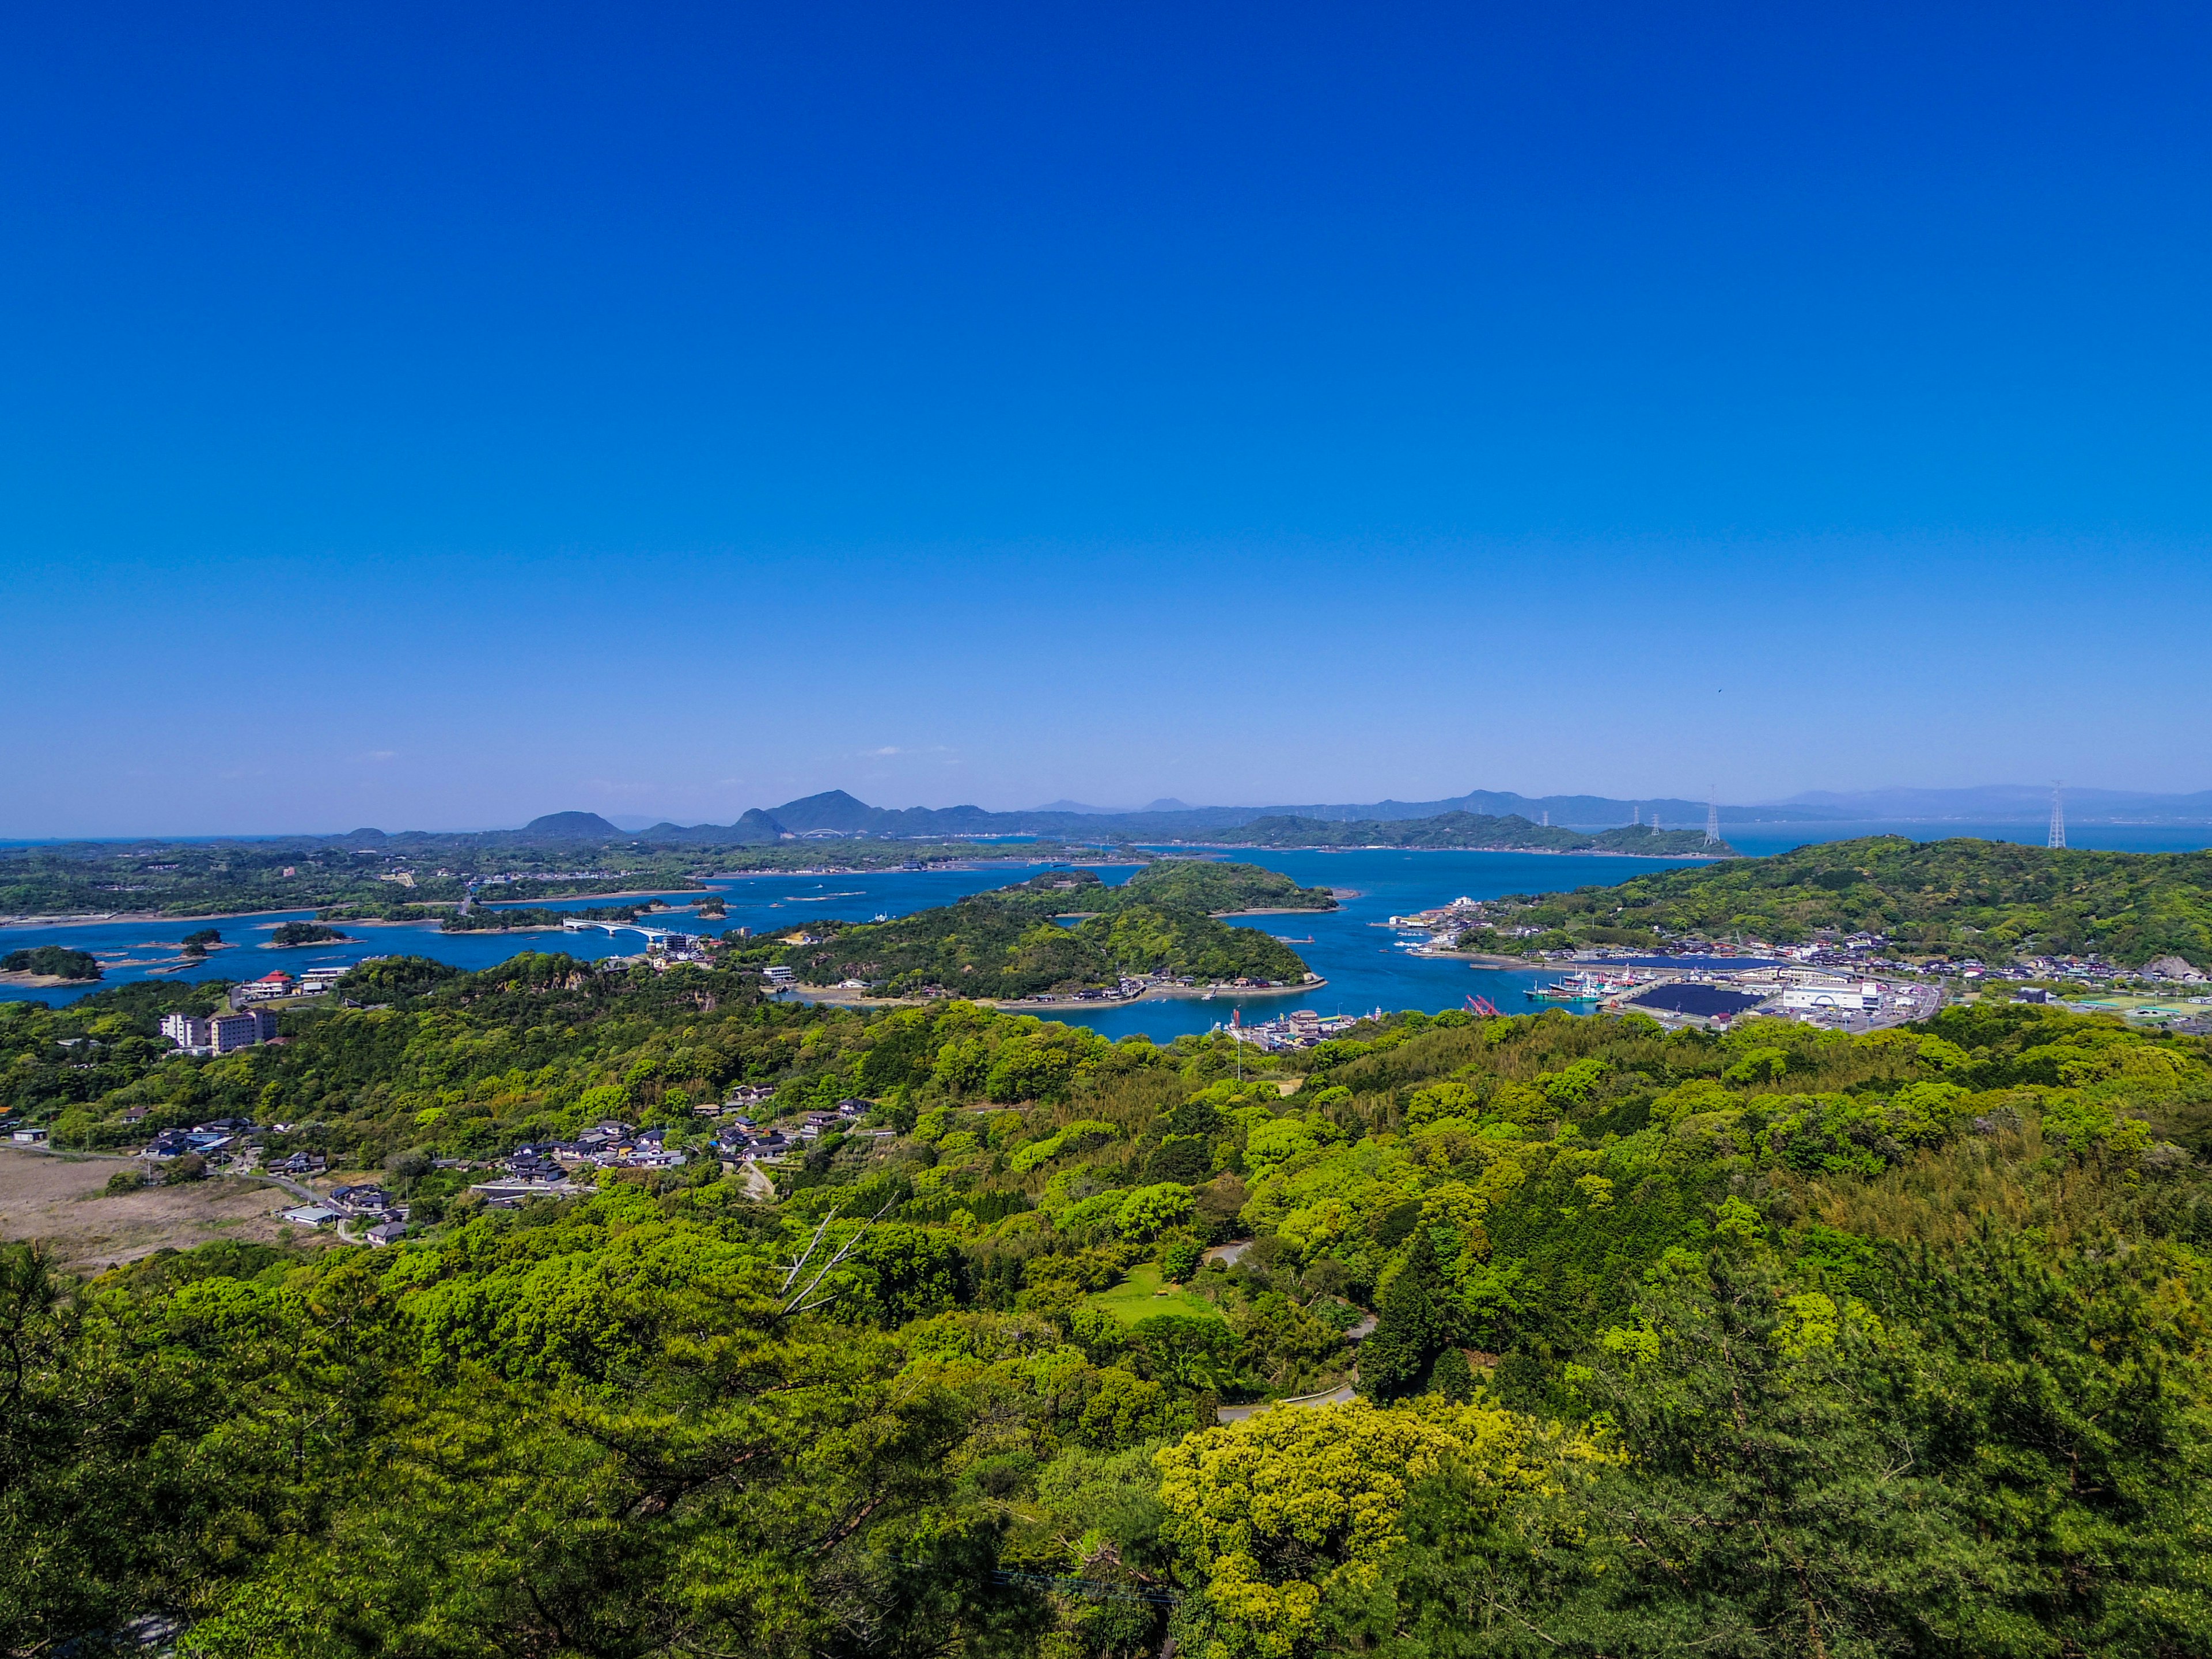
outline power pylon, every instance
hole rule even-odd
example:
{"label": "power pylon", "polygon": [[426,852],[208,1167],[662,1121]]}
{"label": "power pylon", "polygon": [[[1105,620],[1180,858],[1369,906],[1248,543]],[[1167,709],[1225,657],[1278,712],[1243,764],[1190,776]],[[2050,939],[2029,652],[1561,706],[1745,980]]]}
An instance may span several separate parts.
{"label": "power pylon", "polygon": [[2051,848],[2065,848],[2067,845],[2063,800],[2063,782],[2054,782],[2052,793],[2051,817],[2046,845]]}
{"label": "power pylon", "polygon": [[1717,785],[1709,787],[1709,804],[1705,841],[1706,845],[1716,845],[1721,842],[1717,807]]}

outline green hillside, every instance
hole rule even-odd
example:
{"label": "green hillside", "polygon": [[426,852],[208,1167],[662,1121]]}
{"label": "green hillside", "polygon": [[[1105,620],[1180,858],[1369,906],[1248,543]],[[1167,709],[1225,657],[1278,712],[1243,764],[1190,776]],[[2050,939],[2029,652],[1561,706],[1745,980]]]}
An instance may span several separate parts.
{"label": "green hillside", "polygon": [[1251,864],[1177,858],[1158,860],[1133,874],[1127,883],[1109,891],[1110,901],[1123,903],[1139,902],[1195,909],[1218,915],[1259,910],[1333,910],[1340,906],[1327,887],[1304,887],[1286,875]]}
{"label": "green hillside", "polygon": [[1382,847],[1430,850],[1620,851],[1660,856],[1702,854],[1719,857],[1734,854],[1725,843],[1707,844],[1701,831],[1655,830],[1645,825],[1624,826],[1592,836],[1559,826],[1537,824],[1518,815],[1495,817],[1462,811],[1418,819],[1338,821],[1287,816],[1266,817],[1222,835],[1224,843],[1274,848],[1344,848]]}
{"label": "green hillside", "polygon": [[[1086,872],[1049,872],[1026,882],[880,923],[821,922],[806,929],[814,942],[781,946],[770,959],[791,967],[804,983],[829,984],[857,978],[889,995],[951,994],[1001,999],[1114,985],[1122,975],[1161,973],[1209,983],[1244,980],[1297,984],[1308,970],[1296,953],[1263,932],[1227,926],[1207,913],[1211,906],[1238,909],[1277,902],[1309,908],[1334,906],[1326,890],[1307,889],[1255,866],[1178,861],[1150,866],[1121,887],[1108,887]],[[1061,926],[1053,915],[1096,912],[1073,927]]]}
{"label": "green hillside", "polygon": [[2141,854],[2039,848],[1965,838],[1920,843],[1896,836],[1809,845],[1774,858],[1741,860],[1638,878],[1627,884],[1527,898],[1498,908],[1501,918],[1601,939],[1608,930],[1638,929],[1665,935],[1748,936],[1778,944],[1804,940],[1823,933],[1881,933],[1913,953],[1999,960],[2025,954],[2100,954],[2125,965],[2175,954],[2201,967],[2212,967],[2212,852]]}
{"label": "green hillside", "polygon": [[[10,1653],[94,1652],[150,1611],[176,1621],[175,1650],[208,1659],[394,1655],[1125,1656],[1179,1650],[1229,1659],[1578,1654],[2183,1656],[2212,1648],[2211,1044],[2047,1007],[1954,1007],[1925,1027],[1859,1037],[1757,1020],[1721,1036],[1628,1018],[1398,1016],[1272,1061],[1214,1036],[1157,1045],[948,1001],[883,1013],[764,1001],[750,976],[712,968],[604,971],[563,957],[522,957],[479,975],[398,959],[369,965],[384,1010],[289,1009],[283,1044],[198,1060],[154,1037],[161,1012],[220,1006],[220,984],[120,986],[64,1007],[0,1004],[0,1103],[73,1149],[119,1149],[214,1116],[258,1121],[267,1155],[314,1149],[409,1206],[408,1237],[388,1249],[217,1239],[72,1283],[23,1243],[0,1245],[10,1409],[0,1417],[0,1641]],[[465,1168],[610,1118],[663,1129],[682,1166],[579,1172],[581,1196],[487,1209]],[[773,1201],[748,1200],[694,1108],[747,1084],[771,1121],[862,1097],[868,1133],[830,1133],[775,1166]],[[1350,1386],[1357,1401],[1216,1423],[1218,1409]],[[1206,1245],[1249,1240],[1234,1267],[1197,1265]]]}

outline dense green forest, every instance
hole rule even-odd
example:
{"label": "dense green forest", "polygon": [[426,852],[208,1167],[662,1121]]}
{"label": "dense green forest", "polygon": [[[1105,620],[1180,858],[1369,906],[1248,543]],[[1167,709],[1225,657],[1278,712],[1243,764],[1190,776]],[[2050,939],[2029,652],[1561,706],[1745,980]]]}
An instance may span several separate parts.
{"label": "dense green forest", "polygon": [[1498,921],[1561,931],[1574,939],[1743,936],[1775,943],[1800,942],[1821,932],[1883,933],[1910,954],[2001,961],[2031,954],[2100,954],[2129,966],[2170,954],[2212,969],[2212,853],[2142,854],[2046,848],[1964,837],[1927,843],[1887,836],[1806,846],[1774,858],[1737,860],[1639,878],[1625,884],[1522,897],[1489,907]]}
{"label": "dense green forest", "polygon": [[[1328,888],[1302,886],[1288,876],[1249,863],[1171,857],[1150,864],[1106,893],[1109,902],[1148,903],[1201,910],[1217,915],[1267,910],[1332,910],[1340,906]],[[1062,872],[1049,877],[1054,882],[1068,878]]]}
{"label": "dense green forest", "polygon": [[[802,981],[823,985],[855,978],[889,995],[945,994],[1001,999],[1110,986],[1124,976],[1161,973],[1212,984],[1243,978],[1279,984],[1301,983],[1308,970],[1296,953],[1264,932],[1226,926],[1210,912],[1259,908],[1330,909],[1336,902],[1325,889],[1302,888],[1285,876],[1252,866],[1177,860],[1152,864],[1119,886],[1107,886],[1088,872],[1049,871],[1030,880],[889,921],[861,925],[824,920],[804,929],[806,942],[778,945],[763,958],[792,967]],[[1053,919],[1075,914],[1088,917],[1071,928]]]}
{"label": "dense green forest", "polygon": [[0,957],[0,972],[32,975],[76,981],[99,980],[104,974],[95,957],[85,951],[50,945],[13,951]]}
{"label": "dense green forest", "polygon": [[[208,1060],[161,1054],[149,1032],[167,1006],[210,1006],[220,985],[120,986],[65,1007],[0,1007],[0,1065],[15,1111],[94,1146],[221,1114],[297,1125],[270,1146],[317,1146],[413,1201],[410,1238],[389,1250],[212,1244],[69,1284],[22,1245],[0,1254],[0,1641],[10,1653],[99,1653],[147,1614],[177,1620],[179,1652],[201,1656],[1137,1655],[1174,1639],[1210,1659],[1382,1655],[2198,1655],[2212,1645],[2207,1249],[2212,1246],[2212,1046],[2050,1007],[1958,1006],[1925,1026],[1858,1038],[1780,1022],[1668,1033],[1644,1018],[1400,1016],[1261,1067],[1219,1036],[1155,1045],[951,1002],[880,1013],[763,1002],[749,975],[706,968],[606,972],[553,955],[471,975],[404,957],[364,965],[348,989],[383,1009],[295,1008],[283,1044]],[[616,1114],[701,1149],[696,1106],[745,1082],[770,1087],[776,1116],[859,1094],[873,1115],[780,1168],[775,1203],[752,1203],[713,1157],[509,1212],[480,1209],[436,1159],[484,1157]],[[1215,1424],[1221,1406],[1310,1393],[1352,1377],[1358,1399]],[[1198,1257],[1229,1237],[1251,1240],[1231,1267]]]}
{"label": "dense green forest", "polygon": [[1495,817],[1462,811],[1418,819],[1339,821],[1284,816],[1264,817],[1221,835],[1224,844],[1283,848],[1387,847],[1415,849],[1445,849],[1637,852],[1650,856],[1697,854],[1721,857],[1734,855],[1726,843],[1708,844],[1699,830],[1655,830],[1647,825],[1630,825],[1589,836],[1561,826],[1540,825],[1517,815]]}

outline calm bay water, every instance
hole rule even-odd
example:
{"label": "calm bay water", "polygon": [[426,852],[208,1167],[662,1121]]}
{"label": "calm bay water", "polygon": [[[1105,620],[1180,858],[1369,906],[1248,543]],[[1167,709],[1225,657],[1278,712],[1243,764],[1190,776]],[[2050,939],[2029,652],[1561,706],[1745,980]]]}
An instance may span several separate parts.
{"label": "calm bay water", "polygon": [[[1184,1031],[1205,1031],[1241,1006],[1247,1022],[1308,1006],[1328,1013],[1415,1007],[1433,1011],[1463,1006],[1471,994],[1518,1009],[1522,990],[1557,974],[1532,970],[1473,970],[1466,963],[1413,957],[1401,947],[1386,918],[1466,896],[1477,898],[1622,880],[1647,871],[1676,866],[1674,862],[1569,854],[1367,852],[1240,854],[1305,884],[1353,891],[1339,912],[1251,917],[1240,921],[1285,939],[1329,983],[1298,995],[1162,1000],[1068,1016],[1115,1037],[1140,1030],[1162,1042]],[[441,934],[434,925],[340,926],[356,937],[343,944],[276,949],[262,943],[281,921],[313,919],[310,910],[244,918],[0,928],[0,951],[52,942],[92,951],[102,963],[107,985],[148,978],[246,978],[392,954],[418,954],[475,969],[526,951],[559,951],[591,960],[641,949],[636,933]],[[1038,866],[998,863],[962,870],[813,877],[755,876],[710,878],[728,908],[725,920],[700,922],[689,908],[653,914],[653,925],[708,933],[746,925],[757,933],[830,916],[854,921],[905,914],[1025,878]],[[173,971],[184,933],[208,925],[221,929],[228,945],[203,964]],[[0,996],[60,1003],[87,993],[0,987]],[[574,910],[607,905],[607,898],[551,901],[544,908]],[[1102,866],[1097,872],[1110,884],[1127,880],[1136,866]],[[671,902],[687,905],[696,895],[664,894]]]}
{"label": "calm bay water", "polygon": [[[1437,1012],[1483,995],[1509,1012],[1530,1008],[1524,991],[1557,975],[1553,969],[1491,969],[1410,955],[1385,921],[1463,896],[1478,899],[1625,881],[1650,871],[1685,867],[1683,862],[1576,854],[1365,851],[1233,854],[1309,884],[1352,891],[1339,912],[1254,917],[1239,921],[1285,939],[1328,983],[1297,994],[1156,1000],[1065,1016],[1115,1037],[1141,1031],[1159,1041],[1210,1029],[1240,1007],[1248,1024],[1297,1007],[1329,1014],[1413,1008]],[[50,943],[91,951],[101,961],[109,985],[147,978],[246,978],[392,954],[420,954],[473,970],[526,951],[558,951],[591,960],[641,949],[638,936],[596,933],[441,934],[434,926],[341,926],[356,936],[346,943],[279,950],[264,945],[270,931],[283,920],[312,920],[310,910],[241,918],[0,927],[0,951]],[[812,877],[775,875],[711,878],[727,905],[726,919],[701,922],[688,908],[653,915],[654,925],[708,933],[746,925],[757,933],[819,916],[855,921],[906,914],[1024,878],[1037,866],[998,863],[959,870]],[[2041,827],[2019,824],[1820,824],[1747,826],[1730,836],[1741,851],[1765,855],[1810,842],[1889,832],[1923,839],[1960,834],[2040,844]],[[2199,828],[2081,825],[2069,835],[2073,845],[2133,851],[2183,851],[2212,844],[2212,831]],[[210,925],[233,946],[174,974],[183,934]],[[86,993],[0,987],[0,999],[64,1002]],[[615,902],[602,897],[554,902],[545,908],[577,910]],[[1127,879],[1132,866],[1106,866],[1098,872],[1110,884]],[[669,902],[686,906],[696,895],[667,894]]]}

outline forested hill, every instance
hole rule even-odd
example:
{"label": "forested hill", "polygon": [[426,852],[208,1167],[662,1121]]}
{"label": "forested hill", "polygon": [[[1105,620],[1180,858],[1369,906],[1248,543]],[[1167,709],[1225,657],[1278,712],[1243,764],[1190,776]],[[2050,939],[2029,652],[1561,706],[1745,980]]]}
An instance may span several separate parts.
{"label": "forested hill", "polygon": [[2001,959],[2025,954],[2097,952],[2128,966],[2171,954],[2212,969],[2212,852],[2144,854],[2047,848],[1965,838],[1923,842],[1896,836],[1808,845],[1773,858],[1736,860],[1519,901],[1514,919],[1592,938],[1632,929],[1663,934],[1747,935],[1778,944],[1806,939],[1822,931],[1881,933],[1916,953]]}
{"label": "forested hill", "polygon": [[[1308,975],[1305,963],[1289,947],[1259,930],[1229,927],[1210,913],[1215,908],[1333,908],[1336,901],[1323,889],[1308,889],[1256,866],[1174,860],[1149,866],[1120,886],[1106,886],[1088,872],[1050,872],[1020,884],[880,923],[853,924],[832,921],[808,925],[805,941],[785,944],[773,958],[810,984],[831,984],[854,978],[885,995],[946,994],[1002,999],[1112,986],[1124,976],[1167,975],[1205,983],[1297,984]],[[1052,919],[1075,914],[1088,917],[1071,928]]]}
{"label": "forested hill", "polygon": [[1422,819],[1340,821],[1284,816],[1263,817],[1218,835],[1220,844],[1284,848],[1379,847],[1438,849],[1632,852],[1649,856],[1699,854],[1716,857],[1733,856],[1734,849],[1723,843],[1708,843],[1701,831],[1655,830],[1647,825],[1628,825],[1589,836],[1562,826],[1538,824],[1516,815],[1497,817],[1456,811]]}
{"label": "forested hill", "polygon": [[[745,975],[522,957],[477,975],[402,958],[371,964],[357,988],[391,1007],[288,1011],[285,1043],[206,1060],[160,1052],[152,1021],[168,1001],[205,1011],[219,986],[130,985],[61,1008],[0,1006],[0,1082],[18,1114],[95,1151],[212,1117],[258,1119],[270,1153],[315,1148],[411,1206],[406,1239],[389,1249],[216,1243],[70,1285],[22,1244],[0,1246],[9,1409],[0,1416],[0,1648],[89,1655],[149,1617],[195,1659],[547,1654],[1053,1657],[1183,1652],[1223,1659],[1531,1659],[1540,1654],[2195,1656],[2212,1650],[2211,1185],[2205,1169],[2212,1046],[2051,1008],[1954,1007],[1925,1028],[1856,1037],[1773,1021],[1668,1034],[1644,1018],[1396,1016],[1291,1058],[1240,1054],[1224,1036],[1153,1044],[949,1002],[885,1013],[764,1003]],[[681,1167],[579,1171],[582,1196],[487,1211],[458,1167],[611,1120],[662,1129]],[[764,1118],[864,1099],[866,1116],[773,1165],[775,1201],[749,1201],[696,1110],[742,1083],[772,1091]],[[1218,1409],[1344,1387],[1358,1399],[1217,1423]],[[1200,1255],[1229,1237],[1249,1240],[1233,1267]]]}
{"label": "forested hill", "polygon": [[1340,907],[1328,888],[1303,886],[1285,874],[1248,863],[1174,858],[1151,863],[1119,887],[1106,890],[1109,903],[1144,902],[1197,909],[1216,915],[1270,910],[1332,910]]}

